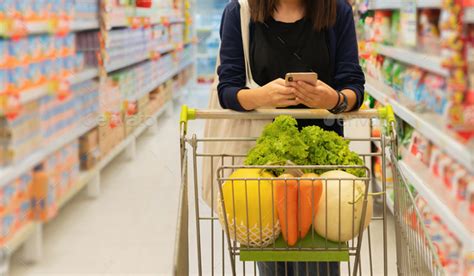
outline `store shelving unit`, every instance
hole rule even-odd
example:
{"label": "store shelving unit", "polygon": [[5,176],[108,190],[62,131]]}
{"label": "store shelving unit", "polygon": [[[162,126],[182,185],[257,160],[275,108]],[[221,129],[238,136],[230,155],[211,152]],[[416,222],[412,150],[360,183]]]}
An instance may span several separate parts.
{"label": "store shelving unit", "polygon": [[452,130],[442,126],[443,119],[438,115],[431,113],[420,114],[409,109],[402,99],[396,98],[396,94],[392,88],[370,77],[367,77],[366,91],[383,104],[391,104],[396,115],[412,126],[425,136],[430,138],[432,142],[441,148],[461,164],[465,166],[471,173],[474,173],[474,150],[470,148],[460,140]]}
{"label": "store shelving unit", "polygon": [[[369,3],[369,9],[374,10],[387,10],[400,9],[402,5],[402,1],[398,0],[390,0],[386,1],[382,0],[370,0]],[[417,7],[420,8],[437,8],[441,7],[442,0],[419,0],[417,3]]]}
{"label": "store shelving unit", "polygon": [[[450,59],[445,55],[432,54],[415,45],[427,43],[423,38],[430,36],[420,32],[427,26],[423,22],[431,11],[417,11],[411,7],[419,9],[441,9],[441,14],[438,19],[436,11],[433,19],[440,20],[429,24],[438,24],[441,51],[455,54],[458,59],[466,59],[464,46],[469,47],[467,43],[461,43],[461,47],[455,47],[448,42],[446,37],[452,34],[462,37],[466,30],[462,24],[474,24],[474,8],[463,8],[459,10],[453,2],[437,0],[421,0],[409,3],[402,0],[369,0],[368,5],[364,2],[359,2],[363,15],[359,16],[363,21],[367,15],[371,21],[380,15],[382,23],[374,23],[374,28],[365,31],[361,23],[359,30],[368,44],[361,45],[365,55],[369,55],[367,69],[371,75],[366,74],[366,91],[382,105],[391,105],[397,117],[426,139],[427,149],[421,148],[419,152],[429,154],[431,145],[441,150],[451,162],[453,166],[460,164],[459,173],[464,173],[464,168],[469,174],[474,175],[474,145],[458,134],[467,124],[468,119],[462,119],[460,113],[469,108],[467,101],[463,103],[454,100],[456,95],[461,98],[463,93],[467,94],[467,87],[472,87],[472,83],[456,79],[462,74],[466,74],[466,64],[457,63],[455,59]],[[441,222],[433,223],[434,227],[442,226],[447,228],[439,233],[443,238],[433,241],[439,248],[429,254],[444,256],[450,250],[442,248],[444,237],[452,236],[460,243],[450,251],[458,250],[459,256],[452,259],[452,264],[441,264],[439,268],[447,274],[455,271],[453,264],[466,274],[470,254],[474,249],[474,229],[468,209],[468,203],[454,195],[455,191],[449,192],[443,180],[435,175],[428,166],[419,160],[408,150],[402,150],[398,161],[400,173],[409,185],[415,189],[414,195],[424,199],[430,208],[426,215],[426,224],[430,219],[439,217]],[[408,99],[405,94],[384,83],[382,75],[385,69],[378,70],[381,60],[377,60],[377,54],[410,67],[415,67],[431,75],[436,75],[440,81],[445,81],[444,91],[436,91],[451,98],[442,100],[451,101],[444,116],[429,110],[424,106]],[[400,22],[400,29],[406,24],[407,29],[395,33],[392,25],[391,38],[398,37],[396,45],[405,43],[411,46],[390,46],[379,43],[374,43],[370,31],[380,31],[386,19],[392,22]],[[407,247],[413,247],[413,252],[407,252],[407,255],[418,256],[422,253],[415,242],[411,242]],[[370,10],[400,10],[399,13],[365,13],[367,5]],[[472,76],[462,75],[462,80],[469,80]],[[387,204],[390,208],[391,199],[387,193]],[[433,93],[433,90],[426,89],[423,93]],[[451,129],[448,125],[456,125],[458,129]],[[426,267],[433,267],[433,263],[427,262]],[[419,97],[435,96],[430,94],[424,94]],[[398,208],[398,213],[403,215],[404,211]],[[427,232],[418,236],[435,234]],[[459,122],[453,119],[458,114]],[[464,135],[469,136],[469,131],[465,131]],[[409,8],[404,10],[405,2]],[[399,14],[400,21],[396,21]],[[407,79],[411,78],[408,72]],[[454,2],[461,5],[465,3]]]}
{"label": "store shelving unit", "polygon": [[[134,159],[135,153],[137,138],[148,129],[152,127],[156,129],[156,120],[172,108],[172,101],[168,101],[154,114],[148,117],[146,121],[137,127],[121,141],[106,155],[101,157],[100,161],[90,170],[81,172],[76,182],[57,202],[58,210],[62,208],[81,191],[87,188],[88,196],[95,197],[100,194],[100,174],[112,161],[124,151],[128,159]],[[98,126],[98,120],[91,119],[79,123],[74,130],[43,147],[31,154],[25,159],[0,170],[0,188],[25,173],[31,170],[53,153]],[[30,221],[14,234],[4,246],[9,254],[24,245],[25,261],[37,261],[41,257],[42,237],[42,228],[44,223],[36,221]],[[73,74],[65,80],[71,85],[78,84],[95,78],[102,82],[109,72],[123,70],[142,62],[147,62],[151,60],[151,53],[146,52],[141,55],[115,61],[103,70],[101,66],[94,68],[89,67],[80,72]],[[151,92],[178,74],[194,65],[194,58],[182,60],[166,70],[162,77],[142,87],[136,92],[133,100],[137,100]],[[51,93],[51,82],[41,86],[21,92],[19,102],[23,104],[37,100]],[[67,31],[72,32],[78,32],[96,30],[105,31],[102,25],[102,13],[99,20],[87,21],[72,21]],[[159,16],[150,16],[150,24],[189,24],[183,16],[172,16],[164,14]],[[50,22],[26,23],[27,35],[46,34],[55,34],[55,30],[50,30]],[[153,50],[163,55],[170,54],[175,51],[180,51],[185,47],[193,47],[191,37],[179,45],[171,43]],[[126,12],[124,16],[111,23],[112,27],[126,28],[131,27],[131,19]],[[140,16],[146,16],[147,10],[133,9],[133,15],[138,11]],[[0,267],[3,267],[5,260],[0,261]],[[175,91],[174,96],[179,95],[179,91]],[[0,116],[4,112],[0,110]],[[156,15],[156,8],[153,13]]]}
{"label": "store shelving unit", "polygon": [[416,66],[427,71],[435,73],[445,77],[449,76],[449,70],[442,66],[442,58],[439,56],[435,56],[426,54],[410,49],[403,48],[379,44],[375,47],[376,51],[380,54],[410,65]]}
{"label": "store shelving unit", "polygon": [[0,187],[2,187],[13,180],[20,176],[24,173],[31,169],[38,164],[48,156],[64,146],[68,144],[81,136],[86,133],[90,130],[95,127],[97,122],[90,122],[84,121],[79,123],[75,130],[60,138],[52,142],[38,150],[22,161],[18,162],[17,164],[4,168],[0,169]]}
{"label": "store shelving unit", "polygon": [[[24,104],[29,102],[34,101],[52,92],[50,90],[50,85],[51,84],[47,83],[40,86],[32,88],[26,90],[21,92],[19,96],[19,100],[20,104]],[[87,81],[98,77],[98,68],[87,68],[82,71],[71,75],[68,79],[69,83],[72,85]],[[0,109],[0,115],[3,115],[3,110]]]}
{"label": "store shelving unit", "polygon": [[[25,24],[26,28],[26,32],[30,35],[51,33],[50,22],[46,21],[42,21],[44,22],[29,22]],[[75,32],[91,30],[95,30],[99,28],[99,23],[98,18],[97,20],[75,21],[71,22],[69,27],[71,32]]]}
{"label": "store shelving unit", "polygon": [[[137,140],[148,128],[153,127],[153,123],[171,107],[172,102],[168,102],[157,112],[139,126],[124,140],[105,156],[101,160],[93,169],[81,173],[80,177],[70,190],[58,201],[58,208],[61,209],[82,190],[86,187],[89,189],[88,194],[93,197],[98,196],[98,191],[100,191],[100,175],[103,169],[107,167],[116,157],[126,150],[128,151],[129,158],[133,158]],[[37,229],[42,227],[42,222],[31,221],[22,227],[5,245],[10,254],[15,251],[28,241],[32,240],[36,243],[41,243],[41,237],[33,237],[42,231]],[[5,183],[7,178],[14,179],[14,175],[20,175],[31,167],[31,164],[36,164],[44,159],[45,154],[38,153],[31,158],[21,166],[17,166],[7,171],[0,172],[0,186]],[[175,74],[194,64],[191,62],[187,62],[179,66],[178,70],[174,71]],[[69,136],[80,137],[81,135],[74,133]],[[47,152],[54,152],[50,148]],[[60,146],[53,146],[60,149]],[[32,246],[37,250],[37,246]],[[179,91],[174,93],[180,93]]]}
{"label": "store shelving unit", "polygon": [[434,211],[440,216],[444,223],[450,230],[462,243],[466,251],[474,251],[474,238],[473,240],[474,233],[468,230],[467,226],[458,218],[445,202],[441,199],[440,194],[435,191],[432,187],[439,187],[443,186],[440,180],[433,176],[433,175],[426,167],[423,163],[408,154],[407,153],[399,164],[403,174],[407,179],[416,189],[419,194],[423,196]]}

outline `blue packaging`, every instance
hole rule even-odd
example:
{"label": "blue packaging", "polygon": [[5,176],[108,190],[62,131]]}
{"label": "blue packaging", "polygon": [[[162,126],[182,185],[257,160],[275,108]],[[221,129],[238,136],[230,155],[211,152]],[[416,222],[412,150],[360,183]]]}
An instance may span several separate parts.
{"label": "blue packaging", "polygon": [[3,69],[0,69],[0,94],[7,92],[8,84],[8,79],[7,74],[8,76],[8,71]]}

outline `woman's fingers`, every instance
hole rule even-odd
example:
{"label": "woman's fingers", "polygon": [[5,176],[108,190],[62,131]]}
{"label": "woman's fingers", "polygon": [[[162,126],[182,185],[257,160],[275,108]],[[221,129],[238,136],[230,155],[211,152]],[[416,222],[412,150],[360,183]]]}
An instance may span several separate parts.
{"label": "woman's fingers", "polygon": [[307,102],[311,101],[313,99],[309,96],[307,95],[310,94],[306,92],[302,92],[298,90],[295,93],[296,97],[303,100]]}

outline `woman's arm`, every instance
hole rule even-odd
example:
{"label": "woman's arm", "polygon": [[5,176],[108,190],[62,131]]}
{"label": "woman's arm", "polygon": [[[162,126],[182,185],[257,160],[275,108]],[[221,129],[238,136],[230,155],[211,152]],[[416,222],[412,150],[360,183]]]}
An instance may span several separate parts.
{"label": "woman's arm", "polygon": [[222,107],[226,109],[231,109],[239,111],[245,111],[245,109],[240,103],[237,97],[239,91],[246,88],[246,77],[244,56],[243,45],[241,37],[240,6],[237,1],[231,1],[226,7],[223,13],[220,30],[221,43],[220,50],[220,64],[217,71],[219,77],[218,92],[219,100]]}
{"label": "woman's arm", "polygon": [[226,109],[232,109],[238,111],[246,111],[264,107],[284,107],[298,104],[296,102],[293,88],[286,87],[284,80],[280,79],[275,80],[260,88],[252,89],[245,87],[246,83],[246,76],[244,55],[241,31],[240,12],[240,6],[237,1],[233,1],[226,6],[222,19],[220,33],[221,37],[220,64],[217,71],[219,76],[218,93],[221,106]]}
{"label": "woman's arm", "polygon": [[344,0],[338,0],[338,11],[336,24],[334,28],[336,35],[335,71],[335,75],[334,79],[335,89],[345,94],[348,98],[348,107],[347,111],[356,110],[360,108],[364,99],[364,89],[365,79],[363,71],[359,64],[358,46],[352,9],[350,5]]}

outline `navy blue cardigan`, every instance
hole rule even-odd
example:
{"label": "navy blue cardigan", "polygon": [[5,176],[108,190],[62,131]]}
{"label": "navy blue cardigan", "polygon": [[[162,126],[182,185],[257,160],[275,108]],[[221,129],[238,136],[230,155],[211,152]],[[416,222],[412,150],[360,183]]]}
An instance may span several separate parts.
{"label": "navy blue cardigan", "polygon": [[[328,44],[330,56],[332,74],[334,83],[330,84],[335,90],[352,89],[357,95],[357,102],[354,109],[358,109],[362,104],[364,96],[364,90],[365,78],[359,63],[358,48],[352,9],[350,5],[344,0],[337,0],[337,13],[336,24],[327,30]],[[246,88],[246,76],[242,37],[241,32],[240,5],[237,0],[233,0],[226,7],[223,13],[220,30],[221,42],[220,58],[221,63],[217,70],[219,77],[218,91],[220,104],[223,108],[239,111],[245,111],[237,99],[237,93],[242,89]],[[254,23],[252,21],[249,26],[251,35]]]}

